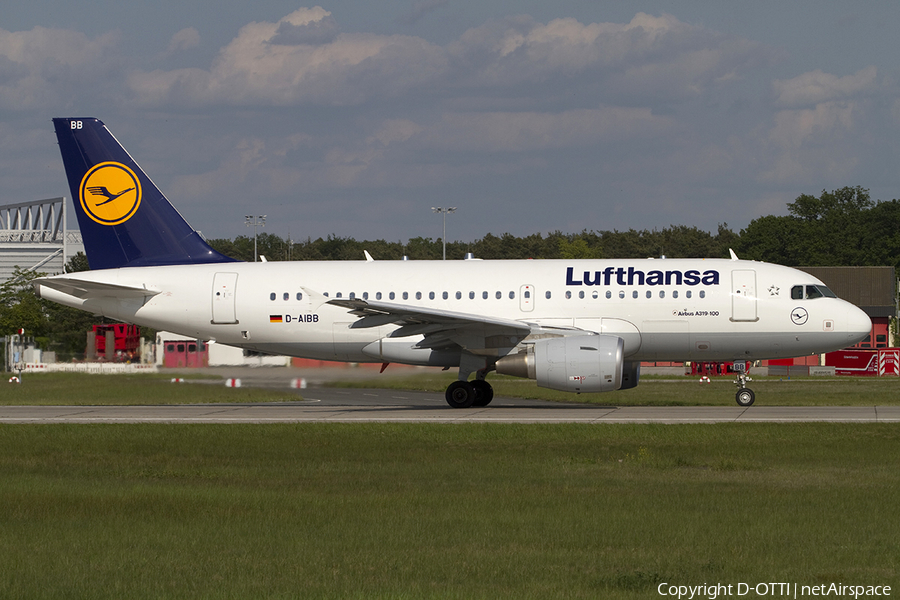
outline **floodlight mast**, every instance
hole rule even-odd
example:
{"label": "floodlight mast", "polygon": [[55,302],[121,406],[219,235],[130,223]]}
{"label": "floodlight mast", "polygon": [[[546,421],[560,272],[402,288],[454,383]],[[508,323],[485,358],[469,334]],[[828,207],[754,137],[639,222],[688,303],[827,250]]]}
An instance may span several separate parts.
{"label": "floodlight mast", "polygon": [[432,207],[433,212],[443,214],[443,232],[442,236],[443,252],[443,256],[442,260],[446,260],[446,216],[448,213],[452,213],[456,211],[458,207],[441,208],[443,207]]}
{"label": "floodlight mast", "polygon": [[248,227],[252,225],[254,228],[254,262],[258,262],[257,241],[257,228],[265,226],[266,215],[257,216],[247,215],[245,217],[245,223]]}

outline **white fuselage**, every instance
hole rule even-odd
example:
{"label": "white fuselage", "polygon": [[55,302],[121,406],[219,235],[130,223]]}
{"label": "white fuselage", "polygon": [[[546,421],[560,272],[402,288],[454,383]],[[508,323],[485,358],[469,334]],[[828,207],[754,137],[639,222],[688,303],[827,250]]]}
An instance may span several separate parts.
{"label": "white fuselage", "polygon": [[728,360],[790,357],[835,350],[858,342],[870,329],[870,319],[854,305],[833,297],[791,297],[796,286],[821,285],[818,279],[795,269],[751,261],[711,259],[650,259],[638,260],[375,261],[234,263],[113,269],[63,275],[71,279],[142,288],[158,293],[145,297],[93,296],[83,300],[42,285],[42,297],[116,319],[206,340],[271,353],[328,360],[380,363],[383,359],[370,346],[389,335],[396,325],[351,329],[357,318],[346,308],[324,303],[329,300],[354,298],[480,316],[510,319],[541,327],[571,328],[623,337],[628,360]]}

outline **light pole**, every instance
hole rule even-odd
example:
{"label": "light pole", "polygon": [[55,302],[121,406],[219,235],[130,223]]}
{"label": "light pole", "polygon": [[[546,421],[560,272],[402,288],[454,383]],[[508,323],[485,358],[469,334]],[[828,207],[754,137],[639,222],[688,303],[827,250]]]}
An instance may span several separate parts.
{"label": "light pole", "polygon": [[442,237],[443,249],[443,260],[446,260],[446,215],[449,213],[453,213],[458,209],[455,207],[444,208],[440,207],[432,207],[433,212],[437,213],[441,213],[443,216],[443,233]]}
{"label": "light pole", "polygon": [[248,227],[252,225],[254,228],[254,262],[257,262],[258,258],[257,251],[257,228],[265,226],[266,215],[258,216],[249,216],[245,216],[245,223]]}

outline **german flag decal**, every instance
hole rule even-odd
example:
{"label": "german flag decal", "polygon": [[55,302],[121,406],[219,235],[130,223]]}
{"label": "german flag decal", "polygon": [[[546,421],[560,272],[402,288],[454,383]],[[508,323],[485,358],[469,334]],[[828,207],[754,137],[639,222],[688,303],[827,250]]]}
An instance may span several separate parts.
{"label": "german flag decal", "polygon": [[283,321],[283,316],[281,315],[270,315],[270,323],[282,323]]}

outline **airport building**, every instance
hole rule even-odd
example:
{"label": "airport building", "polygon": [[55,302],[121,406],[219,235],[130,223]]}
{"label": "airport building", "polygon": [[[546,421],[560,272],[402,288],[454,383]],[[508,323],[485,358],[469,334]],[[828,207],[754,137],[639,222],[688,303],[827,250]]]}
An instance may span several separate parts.
{"label": "airport building", "polygon": [[50,274],[64,273],[64,266],[72,256],[78,252],[83,252],[82,238],[78,230],[67,230],[66,198],[55,198],[0,206],[0,282],[6,282],[12,277],[16,268]]}

